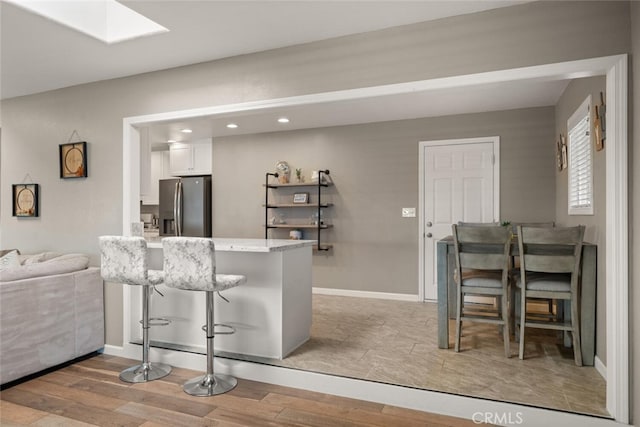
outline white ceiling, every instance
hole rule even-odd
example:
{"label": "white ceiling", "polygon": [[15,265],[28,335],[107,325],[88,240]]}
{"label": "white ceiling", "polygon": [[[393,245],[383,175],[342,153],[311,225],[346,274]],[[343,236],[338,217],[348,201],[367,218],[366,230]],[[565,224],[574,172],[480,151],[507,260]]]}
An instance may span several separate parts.
{"label": "white ceiling", "polygon": [[[122,1],[128,6],[168,28],[170,32],[109,45],[26,11],[10,3],[1,2],[1,63],[1,95],[3,99],[96,81],[114,78],[335,37],[519,4],[525,1],[289,1]],[[206,137],[330,126],[541,106],[554,105],[569,81],[561,78],[550,81],[524,81],[434,90],[353,101],[255,112],[193,119],[151,126],[150,140],[157,143],[170,139],[185,141]],[[275,122],[279,116],[288,116],[292,122],[284,126]],[[234,130],[225,128],[228,122],[236,122],[240,127]],[[189,135],[179,132],[185,126],[195,131]]]}

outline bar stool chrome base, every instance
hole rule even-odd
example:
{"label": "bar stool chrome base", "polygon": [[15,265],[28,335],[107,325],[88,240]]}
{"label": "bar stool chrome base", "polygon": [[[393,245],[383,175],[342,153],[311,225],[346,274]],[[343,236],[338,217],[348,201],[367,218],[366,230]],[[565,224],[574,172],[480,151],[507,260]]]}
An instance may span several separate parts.
{"label": "bar stool chrome base", "polygon": [[142,364],[133,366],[124,370],[120,373],[119,378],[123,381],[131,383],[141,383],[154,380],[165,377],[171,373],[171,366],[163,363],[144,363]]}
{"label": "bar stool chrome base", "polygon": [[183,390],[188,394],[195,396],[212,396],[225,393],[235,388],[237,384],[237,379],[229,375],[219,374],[205,374],[187,381],[183,386]]}

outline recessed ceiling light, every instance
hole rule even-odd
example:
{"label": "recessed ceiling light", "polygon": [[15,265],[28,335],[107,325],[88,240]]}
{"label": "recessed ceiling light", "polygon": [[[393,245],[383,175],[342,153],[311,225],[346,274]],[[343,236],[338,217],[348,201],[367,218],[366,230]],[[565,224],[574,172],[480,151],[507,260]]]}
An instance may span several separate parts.
{"label": "recessed ceiling light", "polygon": [[37,1],[7,0],[20,7],[95,38],[108,44],[120,42],[135,38],[169,31],[168,29],[133,10],[114,0],[72,1]]}
{"label": "recessed ceiling light", "polygon": [[226,127],[231,129],[235,129],[239,127],[237,124],[234,123],[230,123],[226,125]]}
{"label": "recessed ceiling light", "polygon": [[286,117],[282,117],[278,119],[278,122],[281,123],[288,123],[291,121]]}
{"label": "recessed ceiling light", "polygon": [[192,133],[192,129],[186,128],[185,129],[181,129],[181,132],[186,133]]}
{"label": "recessed ceiling light", "polygon": [[176,141],[172,139],[167,140],[168,143],[175,143]]}

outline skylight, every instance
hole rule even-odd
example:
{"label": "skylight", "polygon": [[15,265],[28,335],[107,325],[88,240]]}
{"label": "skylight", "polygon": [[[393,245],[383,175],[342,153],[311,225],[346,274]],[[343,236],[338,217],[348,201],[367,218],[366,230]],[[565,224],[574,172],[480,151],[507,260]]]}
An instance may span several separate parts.
{"label": "skylight", "polygon": [[113,0],[69,0],[65,1],[49,0],[5,0],[15,5],[64,25],[109,44],[116,43],[135,38],[169,31],[169,30],[135,11]]}

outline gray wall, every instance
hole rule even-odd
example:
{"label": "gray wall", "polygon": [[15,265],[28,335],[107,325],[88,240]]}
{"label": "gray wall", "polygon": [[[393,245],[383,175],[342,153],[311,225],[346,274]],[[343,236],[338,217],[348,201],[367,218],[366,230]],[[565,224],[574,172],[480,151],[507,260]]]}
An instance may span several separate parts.
{"label": "gray wall", "polygon": [[[169,70],[79,86],[2,101],[2,149],[1,164],[2,200],[7,200],[11,183],[21,182],[27,173],[42,186],[41,218],[33,220],[17,220],[11,217],[10,204],[1,203],[2,247],[19,247],[26,251],[49,249],[92,253],[97,263],[97,236],[122,231],[122,118],[128,116],[366,86],[548,63],[630,52],[629,2],[564,2],[540,2],[302,45]],[[59,180],[58,175],[57,145],[66,142],[74,129],[89,142],[89,178],[79,180]],[[106,291],[107,343],[121,344],[122,300],[119,286],[109,285]],[[339,257],[327,259],[338,263]],[[370,202],[365,192],[362,197]]]}
{"label": "gray wall", "polygon": [[631,221],[630,228],[630,284],[630,346],[631,374],[630,379],[632,400],[631,405],[632,423],[640,426],[640,315],[638,311],[640,304],[640,291],[638,287],[640,283],[640,251],[638,247],[640,240],[640,227],[638,217],[640,213],[640,167],[636,166],[640,164],[640,2],[631,2],[631,40],[632,46],[630,66],[631,67],[630,78],[631,86],[629,95],[630,117],[630,148],[629,156],[630,190],[630,217]]}
{"label": "gray wall", "polygon": [[[336,185],[327,189],[327,196],[336,206],[324,210],[327,217],[335,227],[322,234],[327,243],[334,243],[334,250],[327,254],[314,257],[314,286],[343,289],[411,294],[418,294],[418,218],[401,218],[401,207],[418,207],[418,141],[497,135],[501,137],[501,217],[516,221],[546,221],[554,219],[555,211],[553,134],[554,130],[554,108],[547,107],[511,111],[441,117],[221,138],[214,139],[214,235],[221,237],[263,237],[264,210],[261,206],[264,200],[264,172],[273,170],[277,160],[286,160],[294,168],[302,167],[308,179],[312,169],[329,169]],[[300,211],[286,211],[289,218]],[[283,231],[280,236],[287,238],[287,233]]]}
{"label": "gray wall", "polygon": [[[586,226],[585,237],[586,241],[597,244],[598,248],[597,281],[599,285],[597,291],[597,323],[596,354],[606,366],[606,253],[605,249],[606,239],[606,149],[598,152],[594,147],[593,152],[594,215],[568,215],[568,169],[556,173],[556,222],[560,225],[570,226],[582,224]],[[561,133],[567,137],[567,120],[590,94],[592,103],[591,111],[594,112],[594,106],[600,104],[600,92],[606,92],[606,78],[602,76],[578,79],[571,82],[564,92],[557,104],[555,112],[556,124],[556,136]]]}

